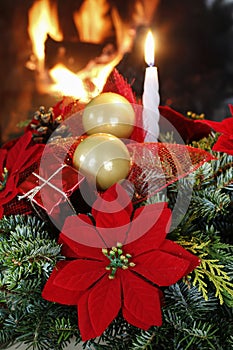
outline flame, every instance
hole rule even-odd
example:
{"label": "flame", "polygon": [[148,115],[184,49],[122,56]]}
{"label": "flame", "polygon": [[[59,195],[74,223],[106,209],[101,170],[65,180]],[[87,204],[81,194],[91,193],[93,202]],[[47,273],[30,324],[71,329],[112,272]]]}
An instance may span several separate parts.
{"label": "flame", "polygon": [[130,51],[134,38],[135,32],[134,27],[132,22],[138,24],[143,16],[143,9],[139,6],[132,15],[133,20],[126,22],[121,16],[117,9],[117,6],[106,0],[84,0],[78,11],[73,12],[73,19],[79,34],[79,41],[100,44],[101,44],[111,37],[116,36],[116,48],[107,50],[108,43],[103,50],[101,55],[90,61],[82,71],[78,72],[72,72],[63,64],[58,64],[49,71],[44,65],[45,59],[45,42],[48,35],[58,42],[63,41],[63,36],[60,30],[59,25],[57,2],[49,0],[39,0],[34,2],[28,13],[28,31],[32,44],[33,54],[26,66],[30,69],[37,70],[39,74],[36,77],[37,90],[42,93],[57,93],[62,96],[69,96],[87,102],[101,92],[108,77],[112,70],[120,61],[125,53]]}
{"label": "flame", "polygon": [[28,31],[32,44],[32,50],[39,62],[43,65],[45,55],[44,50],[44,44],[46,40],[48,34],[55,40],[61,41],[64,38],[59,28],[57,10],[56,6],[55,6],[47,0],[41,1],[35,1],[28,14]]}
{"label": "flame", "polygon": [[78,31],[80,38],[81,42],[98,43],[103,43],[107,37],[112,31],[111,27],[112,27],[111,19],[107,16],[110,10],[110,6],[108,1],[104,0],[84,0],[81,7],[79,10],[74,12],[73,16],[74,22]]}
{"label": "flame", "polygon": [[51,91],[57,92],[61,93],[61,95],[69,96],[86,101],[87,98],[85,88],[82,81],[77,75],[73,73],[62,64],[57,64],[54,68],[50,70],[50,74],[54,81],[54,83],[51,87]]}
{"label": "flame", "polygon": [[76,74],[72,72],[68,69],[62,64],[57,64],[49,73],[55,83],[51,86],[51,91],[57,92],[63,96],[69,96],[79,100],[83,102],[88,102],[102,91],[105,83],[109,75],[116,64],[120,61],[121,57],[120,55],[116,55],[109,63],[105,64],[98,64],[94,61],[89,62],[89,64],[81,71]]}
{"label": "flame", "polygon": [[154,54],[155,48],[154,39],[151,31],[149,31],[146,38],[145,43],[145,59],[146,63],[150,66],[153,66],[154,64]]}

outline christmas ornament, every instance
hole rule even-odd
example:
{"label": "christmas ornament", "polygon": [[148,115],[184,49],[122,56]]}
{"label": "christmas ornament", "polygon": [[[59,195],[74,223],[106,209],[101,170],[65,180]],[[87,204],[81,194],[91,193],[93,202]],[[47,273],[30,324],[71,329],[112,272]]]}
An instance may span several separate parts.
{"label": "christmas ornament", "polygon": [[84,110],[82,120],[84,129],[88,135],[102,132],[103,133],[109,133],[114,135],[120,138],[129,138],[133,131],[135,123],[135,113],[133,108],[127,99],[120,95],[115,93],[107,92],[109,93],[103,93],[94,98],[89,102]]}
{"label": "christmas ornament", "polygon": [[[127,99],[130,103],[134,105],[135,113],[135,117],[136,119],[134,128],[130,138],[131,139],[137,142],[143,142],[145,137],[145,133],[143,128],[142,113],[142,106],[138,105],[138,101],[133,91],[131,86],[126,80],[119,72],[115,67],[109,76],[103,89],[102,93],[110,92],[114,93],[119,94]],[[137,108],[135,109],[136,104]]]}
{"label": "christmas ornament", "polygon": [[74,153],[73,158],[73,166],[85,176],[89,182],[96,185],[99,190],[104,190],[122,179],[126,178],[130,169],[130,156],[127,148],[123,142],[114,135],[103,133],[97,133],[99,134],[90,135],[79,144]]}

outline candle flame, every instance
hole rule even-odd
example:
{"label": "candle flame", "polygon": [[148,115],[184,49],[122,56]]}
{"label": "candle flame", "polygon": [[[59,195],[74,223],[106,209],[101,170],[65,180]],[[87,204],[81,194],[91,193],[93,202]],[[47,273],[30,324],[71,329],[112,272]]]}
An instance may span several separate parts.
{"label": "candle flame", "polygon": [[153,66],[154,64],[154,54],[155,48],[154,39],[151,31],[149,31],[146,38],[145,43],[145,50],[144,48],[145,55],[145,59],[146,63],[150,66]]}

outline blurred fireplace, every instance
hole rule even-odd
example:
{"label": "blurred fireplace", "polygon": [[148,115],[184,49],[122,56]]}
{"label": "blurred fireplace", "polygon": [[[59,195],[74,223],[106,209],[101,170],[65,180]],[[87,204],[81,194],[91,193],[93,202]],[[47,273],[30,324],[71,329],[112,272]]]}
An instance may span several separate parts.
{"label": "blurred fireplace", "polygon": [[[205,0],[192,1],[170,0],[14,0],[0,1],[0,40],[1,44],[0,57],[0,107],[1,132],[3,141],[16,136],[21,130],[17,127],[17,123],[31,118],[36,109],[42,104],[46,107],[53,106],[63,95],[75,93],[65,88],[65,82],[69,81],[68,88],[75,86],[76,97],[87,100],[100,91],[111,69],[115,66],[131,84],[136,95],[141,97],[145,68],[143,53],[144,36],[149,26],[154,30],[159,43],[156,52],[156,64],[159,68],[160,90],[161,104],[167,104],[185,114],[189,110],[199,113],[205,113],[207,118],[217,120],[229,115],[228,102],[232,103],[233,89],[233,51],[232,47],[233,31],[233,4],[223,5],[224,2],[215,0],[216,6],[207,8]],[[32,23],[37,29],[36,46],[33,38]]]}
{"label": "blurred fireplace", "polygon": [[[0,77],[2,82],[1,89],[1,116],[2,142],[20,132],[17,124],[31,117],[35,110],[42,104],[48,107],[53,105],[65,95],[70,95],[86,101],[100,92],[112,69],[119,64],[124,56],[131,51],[137,37],[137,30],[141,27],[147,27],[150,23],[158,1],[142,0],[115,1],[99,0],[65,0],[23,0],[1,2],[1,18],[0,22],[1,40],[4,50],[1,56],[1,62]],[[139,59],[141,63],[143,56],[143,50]]]}

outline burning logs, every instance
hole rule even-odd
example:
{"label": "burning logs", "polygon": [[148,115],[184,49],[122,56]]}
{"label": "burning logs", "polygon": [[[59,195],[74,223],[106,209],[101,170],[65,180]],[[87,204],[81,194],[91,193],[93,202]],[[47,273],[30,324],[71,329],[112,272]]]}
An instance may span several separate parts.
{"label": "burning logs", "polygon": [[[62,41],[60,42],[53,39],[48,35],[47,39],[45,43],[45,68],[49,69],[53,68],[56,64],[61,63],[73,72],[77,72],[81,70],[86,66],[89,61],[93,60],[102,55],[104,48],[111,42],[100,44],[90,43],[74,41]],[[115,45],[112,41],[111,46],[112,53],[115,49]]]}

